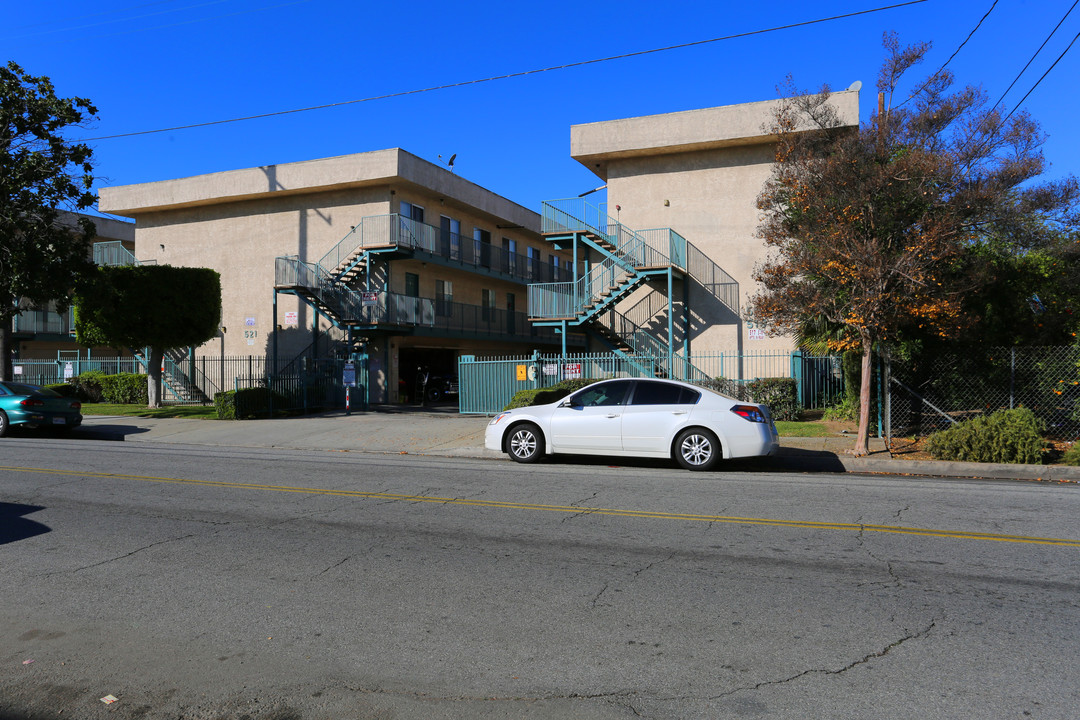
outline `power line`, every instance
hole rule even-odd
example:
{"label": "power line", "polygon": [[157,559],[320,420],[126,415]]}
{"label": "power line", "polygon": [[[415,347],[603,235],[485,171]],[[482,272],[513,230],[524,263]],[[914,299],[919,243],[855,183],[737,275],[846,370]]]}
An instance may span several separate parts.
{"label": "power line", "polygon": [[991,6],[964,40],[960,44],[940,68],[934,73],[915,91],[894,109],[898,109],[914,98],[928,86],[937,76],[941,74],[948,65],[957,55],[979,29],[996,6],[999,0],[994,0]]}
{"label": "power line", "polygon": [[994,104],[991,109],[992,110],[997,108],[1034,61],[1058,30],[1078,4],[1080,4],[1080,0],[1076,0],[1029,60],[1002,94],[1000,98]]}
{"label": "power line", "polygon": [[18,31],[49,25],[66,22],[83,20],[118,13],[141,9],[147,7],[172,3],[178,0],[158,0],[155,2],[145,3],[134,6],[68,18],[58,19],[54,19],[47,21],[9,28]]}
{"label": "power line", "polygon": [[87,142],[137,136],[190,129],[305,112],[424,93],[566,69],[708,44],[728,40],[743,38],[860,16],[923,3],[929,0],[909,0],[901,3],[823,18],[680,44],[542,68],[412,90],[402,91],[352,100],[307,107],[157,129],[86,138],[77,142]]}
{"label": "power line", "polygon": [[1031,94],[1069,51],[1080,37],[1080,33],[1078,33],[1065,49],[1021,99],[1003,120],[1001,126],[1015,113]]}

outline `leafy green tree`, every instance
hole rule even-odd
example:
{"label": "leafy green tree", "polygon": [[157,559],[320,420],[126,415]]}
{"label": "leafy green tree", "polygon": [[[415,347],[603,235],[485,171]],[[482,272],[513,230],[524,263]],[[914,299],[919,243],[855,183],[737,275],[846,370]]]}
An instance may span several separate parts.
{"label": "leafy green tree", "polygon": [[885,35],[887,58],[878,76],[879,110],[857,130],[841,123],[826,87],[815,95],[796,93],[781,103],[773,125],[777,149],[772,173],[757,201],[765,215],[758,234],[773,252],[754,272],[761,288],[751,300],[750,315],[776,333],[792,332],[810,317],[843,328],[829,344],[833,350],[859,349],[862,358],[859,428],[855,454],[867,454],[870,419],[871,358],[875,347],[889,349],[914,332],[951,338],[977,321],[964,307],[964,300],[985,278],[959,272],[972,245],[985,236],[1034,239],[1029,233],[1067,223],[1078,196],[1077,180],[1035,183],[1045,167],[1038,124],[1022,111],[1006,118],[974,87],[952,90],[953,76],[943,70],[918,85],[903,103],[892,102],[903,77],[930,50],[927,43],[901,49],[895,35]]}
{"label": "leafy green tree", "polygon": [[92,269],[88,246],[95,233],[93,222],[81,217],[74,228],[61,222],[59,209],[77,211],[92,207],[96,199],[91,190],[93,180],[90,147],[64,138],[65,129],[80,125],[96,115],[96,108],[85,98],[58,98],[48,77],[30,77],[14,61],[0,67],[0,379],[11,378],[11,328],[20,300],[39,306],[55,300],[61,312],[67,308],[78,278]]}
{"label": "leafy green tree", "polygon": [[221,315],[221,293],[220,276],[215,270],[161,265],[101,267],[95,276],[81,285],[75,300],[75,328],[80,344],[148,349],[148,394],[150,407],[161,407],[161,368],[165,350],[202,344],[216,335]]}

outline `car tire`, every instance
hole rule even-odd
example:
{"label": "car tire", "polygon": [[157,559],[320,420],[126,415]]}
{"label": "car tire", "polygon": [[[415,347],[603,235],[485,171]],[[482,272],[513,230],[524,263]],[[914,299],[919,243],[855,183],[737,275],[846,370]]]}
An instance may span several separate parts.
{"label": "car tire", "polygon": [[426,397],[427,401],[431,402],[435,402],[441,400],[443,396],[443,394],[440,388],[429,388],[426,392]]}
{"label": "car tire", "polygon": [[674,446],[674,456],[679,465],[686,469],[696,471],[705,471],[713,469],[722,459],[722,449],[720,443],[715,434],[705,428],[690,428],[681,432],[676,439]]}
{"label": "car tire", "polygon": [[542,459],[545,453],[544,446],[544,439],[538,427],[530,423],[522,423],[511,428],[505,440],[505,450],[512,459],[520,463],[534,463]]}
{"label": "car tire", "polygon": [[2,411],[0,411],[0,437],[3,437],[7,435],[10,428],[10,423],[8,418],[6,414]]}

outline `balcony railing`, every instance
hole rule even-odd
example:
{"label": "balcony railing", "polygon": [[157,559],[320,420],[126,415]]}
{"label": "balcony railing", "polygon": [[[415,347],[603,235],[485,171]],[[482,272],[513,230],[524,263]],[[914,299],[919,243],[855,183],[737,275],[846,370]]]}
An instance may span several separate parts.
{"label": "balcony railing", "polygon": [[559,281],[568,278],[571,272],[569,267],[555,267],[535,257],[510,252],[489,242],[483,242],[473,237],[444,231],[440,228],[397,214],[365,217],[345,238],[320,259],[319,264],[330,272],[339,274],[347,269],[350,260],[358,257],[359,253],[372,248],[396,247],[417,250],[457,263],[466,268],[483,269],[503,273],[523,283]]}
{"label": "balcony railing", "polygon": [[135,258],[134,254],[119,241],[93,243],[93,262],[100,266],[127,266],[145,264],[157,264],[156,259],[139,261]]}
{"label": "balcony railing", "polygon": [[69,308],[67,312],[62,314],[52,310],[42,309],[36,309],[24,310],[13,318],[12,328],[13,332],[20,333],[48,334],[57,335],[67,335],[71,333],[74,327],[73,316],[73,310]]}

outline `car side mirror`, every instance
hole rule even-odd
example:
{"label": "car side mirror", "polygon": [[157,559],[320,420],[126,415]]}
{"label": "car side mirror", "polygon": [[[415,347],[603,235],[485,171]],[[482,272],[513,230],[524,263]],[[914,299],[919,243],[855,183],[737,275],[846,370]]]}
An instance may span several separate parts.
{"label": "car side mirror", "polygon": [[573,396],[567,398],[560,403],[559,407],[581,407],[583,406],[579,399]]}

